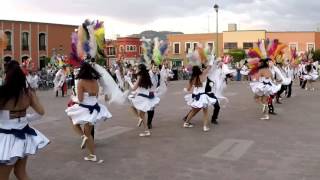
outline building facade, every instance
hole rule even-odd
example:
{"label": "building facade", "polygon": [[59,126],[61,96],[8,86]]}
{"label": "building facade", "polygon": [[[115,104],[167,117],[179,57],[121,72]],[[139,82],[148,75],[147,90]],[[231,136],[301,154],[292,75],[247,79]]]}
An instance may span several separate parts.
{"label": "building facade", "polygon": [[279,41],[283,43],[288,45],[288,49],[287,47],[286,52],[287,54],[291,49],[295,48],[298,52],[302,52],[314,50],[320,48],[320,32],[313,32],[309,31],[311,32],[267,32],[266,34],[266,38],[273,39],[279,39]]}
{"label": "building facade", "polygon": [[[167,37],[169,44],[169,49],[168,60],[170,60],[172,67],[179,67],[184,65],[188,62],[186,57],[189,49],[193,50],[197,47],[196,46],[200,44],[204,47],[208,47],[209,48],[214,52],[216,48],[217,34],[213,33],[208,33],[206,34],[176,34],[168,35]],[[221,33],[219,33],[218,36],[218,44],[219,54],[222,54],[223,37]]]}
{"label": "building facade", "polygon": [[30,57],[35,70],[36,69],[40,69],[46,65],[46,59],[51,56],[55,53],[57,54],[69,56],[71,49],[71,34],[78,26],[64,25],[60,24],[40,23],[36,22],[14,21],[0,20],[0,30],[3,30],[7,39],[7,46],[0,53],[0,59],[14,59],[20,62],[22,62]]}
{"label": "building facade", "polygon": [[104,50],[106,57],[106,63],[107,67],[110,67],[112,64],[113,61],[114,63],[117,59],[117,53],[116,53],[117,51],[116,46],[117,42],[116,40],[112,40],[110,39],[111,40],[106,40],[105,43],[105,52]]}
{"label": "building facade", "polygon": [[[140,38],[132,37],[118,37],[116,41],[116,55],[117,59],[122,60],[120,61],[126,62],[132,64],[136,64],[134,63],[139,62],[143,53],[142,47],[142,43],[140,40]],[[116,63],[112,61],[111,64]]]}
{"label": "building facade", "polygon": [[[253,47],[254,43],[258,42],[258,40],[271,39],[269,40],[278,39],[282,43],[283,43],[289,46],[285,50],[285,56],[290,57],[290,49],[294,48],[299,52],[304,52],[313,50],[320,49],[320,32],[311,31],[307,32],[268,32],[265,30],[238,30],[235,24],[230,25],[228,31],[224,31],[223,33],[219,34],[219,55],[226,53],[234,49],[242,49],[247,50]],[[173,66],[183,66],[186,62],[187,49],[191,48],[192,50],[199,43],[205,46],[209,44],[209,43],[215,45],[215,33],[208,34],[190,34],[168,35],[168,40],[170,45],[170,49],[168,59],[171,60]]]}
{"label": "building facade", "polygon": [[243,30],[239,31],[238,30],[234,31],[224,31],[223,34],[223,48],[224,53],[228,52],[229,50],[236,49],[249,49],[253,47],[253,44],[259,40],[264,39],[266,39],[266,31],[264,30]]}

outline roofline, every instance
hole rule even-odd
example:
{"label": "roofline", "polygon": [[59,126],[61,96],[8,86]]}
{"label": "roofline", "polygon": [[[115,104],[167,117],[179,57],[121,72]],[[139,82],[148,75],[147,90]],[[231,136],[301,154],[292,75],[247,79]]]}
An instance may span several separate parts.
{"label": "roofline", "polygon": [[241,32],[254,31],[262,31],[267,32],[267,30],[238,30],[234,31],[222,31],[225,32]]}
{"label": "roofline", "polygon": [[[217,34],[215,33],[196,33],[192,34],[169,34],[166,36],[179,36],[192,35],[208,35]],[[224,34],[222,33],[217,33],[220,34]]]}
{"label": "roofline", "polygon": [[45,22],[30,21],[26,21],[12,20],[6,20],[0,19],[0,21],[9,22],[13,22],[28,23],[36,23],[41,24],[56,25],[69,26],[74,27],[78,27],[79,25],[64,24],[53,23]]}
{"label": "roofline", "polygon": [[320,33],[320,32],[316,31],[271,31],[269,32],[266,33]]}
{"label": "roofline", "polygon": [[117,39],[140,39],[142,38],[136,37],[132,37],[128,36],[126,37],[117,37]]}

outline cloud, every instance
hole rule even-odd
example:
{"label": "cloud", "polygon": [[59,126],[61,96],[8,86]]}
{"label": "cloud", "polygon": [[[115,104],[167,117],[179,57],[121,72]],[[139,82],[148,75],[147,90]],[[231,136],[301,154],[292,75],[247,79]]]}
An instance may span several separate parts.
{"label": "cloud", "polygon": [[[12,17],[11,19],[27,20],[63,23],[79,24],[86,18],[96,19],[101,18],[109,23],[112,32],[122,34],[130,34],[149,29],[181,31],[191,33],[196,33],[211,31],[215,29],[215,13],[213,9],[213,5],[214,1],[210,0],[75,0],[71,1],[61,0],[50,1],[36,0],[21,1],[21,0],[4,1],[4,11],[0,11],[0,17]],[[304,1],[298,0],[216,0],[220,7],[219,14],[219,31],[227,30],[227,23],[237,23],[241,29],[264,29],[277,31],[282,30],[315,30],[316,26],[320,26],[320,14],[317,9],[320,7],[320,0],[314,0]]]}

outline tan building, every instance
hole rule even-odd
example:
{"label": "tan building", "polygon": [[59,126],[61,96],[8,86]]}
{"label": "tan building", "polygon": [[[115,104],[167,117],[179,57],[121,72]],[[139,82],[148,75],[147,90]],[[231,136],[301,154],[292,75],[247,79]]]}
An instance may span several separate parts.
{"label": "tan building", "polygon": [[71,33],[78,27],[76,26],[59,24],[55,24],[34,22],[16,21],[0,20],[0,30],[3,30],[6,36],[8,44],[0,53],[0,59],[13,59],[17,60],[21,62],[29,58],[32,58],[32,62],[36,68],[44,67],[46,63],[45,59],[52,56],[53,53],[69,56],[71,49]]}
{"label": "tan building", "polygon": [[[186,56],[188,51],[188,49],[195,49],[195,48],[198,44],[202,44],[203,47],[208,47],[212,49],[213,50],[215,50],[216,40],[217,38],[216,33],[208,33],[206,34],[176,34],[168,35],[167,38],[170,45],[169,48],[169,53],[168,58],[171,62],[172,63],[172,67],[177,67],[185,65],[187,62]],[[223,42],[221,33],[219,33],[218,36],[218,43],[219,54],[222,54],[222,48]]]}
{"label": "tan building", "polygon": [[264,30],[239,30],[235,31],[224,31],[223,34],[223,46],[224,52],[228,52],[231,49],[248,49],[253,47],[253,43],[257,42],[257,41],[262,39],[266,39],[266,31]]}

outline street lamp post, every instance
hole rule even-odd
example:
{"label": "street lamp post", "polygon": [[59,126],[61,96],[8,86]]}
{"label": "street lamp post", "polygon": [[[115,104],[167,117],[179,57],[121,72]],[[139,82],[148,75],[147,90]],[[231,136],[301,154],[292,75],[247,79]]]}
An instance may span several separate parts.
{"label": "street lamp post", "polygon": [[218,57],[219,50],[218,43],[219,45],[219,40],[218,37],[219,39],[218,32],[218,14],[219,6],[216,4],[214,4],[214,7],[213,7],[216,13],[216,57]]}

